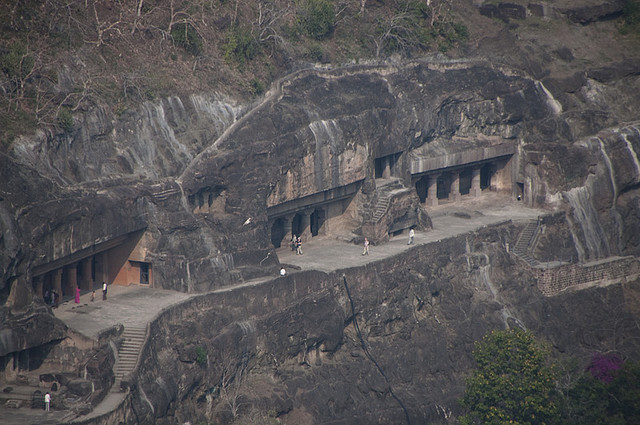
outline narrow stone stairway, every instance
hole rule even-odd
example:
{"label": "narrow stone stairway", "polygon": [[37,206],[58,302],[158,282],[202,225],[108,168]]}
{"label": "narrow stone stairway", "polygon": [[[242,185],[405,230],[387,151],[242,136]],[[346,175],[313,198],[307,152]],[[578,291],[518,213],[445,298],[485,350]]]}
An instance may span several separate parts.
{"label": "narrow stone stairway", "polygon": [[376,223],[385,215],[389,207],[390,201],[395,190],[402,189],[403,187],[401,180],[396,178],[390,179],[376,179],[377,190],[378,192],[378,197],[374,212],[370,220],[371,222]]}
{"label": "narrow stone stairway", "polygon": [[122,335],[123,339],[123,342],[118,351],[118,357],[114,366],[115,382],[112,388],[119,391],[122,378],[134,370],[143,344],[146,336],[146,328],[125,327]]}
{"label": "narrow stone stairway", "polygon": [[539,264],[539,261],[538,261],[529,255],[529,248],[538,228],[538,220],[531,220],[525,227],[520,234],[518,239],[514,247],[512,252],[526,262],[531,266],[535,266]]}

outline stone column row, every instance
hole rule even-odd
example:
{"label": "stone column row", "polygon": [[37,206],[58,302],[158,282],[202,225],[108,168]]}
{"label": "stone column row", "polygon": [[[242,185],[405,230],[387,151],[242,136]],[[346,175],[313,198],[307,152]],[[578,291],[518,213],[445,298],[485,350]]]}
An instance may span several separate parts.
{"label": "stone column row", "polygon": [[[437,187],[437,183],[438,179],[441,175],[441,173],[436,173],[428,175],[427,192],[426,205],[431,206],[438,206]],[[449,200],[456,201],[461,198],[460,187],[460,171],[451,173],[452,176],[449,193]],[[480,167],[472,167],[472,178],[470,192],[471,197],[477,197],[481,195],[480,174]]]}
{"label": "stone column row", "polygon": [[[69,296],[73,295],[78,287],[82,290],[92,290],[94,285],[92,274],[92,269],[93,256],[84,259],[78,262],[75,262],[49,272],[48,275],[40,275],[34,277],[32,283],[34,291],[38,296],[43,297],[45,278],[49,281],[52,289],[62,296],[63,295]],[[81,270],[81,275],[79,276],[78,270]]]}

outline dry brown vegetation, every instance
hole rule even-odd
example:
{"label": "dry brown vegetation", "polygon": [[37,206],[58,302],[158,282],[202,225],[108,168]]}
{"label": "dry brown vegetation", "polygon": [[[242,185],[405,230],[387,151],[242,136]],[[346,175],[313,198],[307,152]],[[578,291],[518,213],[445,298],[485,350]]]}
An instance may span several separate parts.
{"label": "dry brown vegetation", "polygon": [[[262,94],[274,79],[312,63],[342,64],[385,59],[390,56],[415,57],[437,51],[454,56],[468,55],[484,37],[499,37],[504,28],[540,50],[548,47],[537,34],[549,32],[550,21],[515,25],[480,16],[473,2],[445,0],[80,0],[6,0],[0,5],[0,55],[0,140],[4,142],[39,128],[60,132],[73,130],[73,115],[98,104],[108,104],[117,115],[139,102],[192,92],[224,92],[239,97]],[[600,37],[598,52],[608,52],[606,45],[611,39]]]}

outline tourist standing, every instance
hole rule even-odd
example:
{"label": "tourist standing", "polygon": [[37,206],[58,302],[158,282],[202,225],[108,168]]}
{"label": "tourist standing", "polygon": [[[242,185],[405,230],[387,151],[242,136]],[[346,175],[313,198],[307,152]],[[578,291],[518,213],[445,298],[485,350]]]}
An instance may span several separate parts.
{"label": "tourist standing", "polygon": [[93,290],[91,296],[90,300],[92,303],[95,299],[95,290]]}
{"label": "tourist standing", "polygon": [[414,240],[415,233],[413,228],[411,228],[409,234],[409,238],[408,245],[413,244]]}
{"label": "tourist standing", "polygon": [[47,392],[44,397],[45,409],[45,411],[49,412],[50,411],[50,407],[51,397],[49,393],[50,392]]}
{"label": "tourist standing", "polygon": [[302,242],[301,241],[301,237],[299,236],[297,236],[296,241],[296,255],[302,255],[303,253],[301,249]]}
{"label": "tourist standing", "polygon": [[107,299],[107,283],[103,281],[102,289],[103,297],[102,299],[105,300]]}
{"label": "tourist standing", "polygon": [[75,296],[75,303],[79,304],[80,302],[80,288],[78,287],[76,287]]}
{"label": "tourist standing", "polygon": [[364,240],[364,247],[362,255],[369,255],[369,242],[368,238],[365,237]]}
{"label": "tourist standing", "polygon": [[281,267],[280,272],[280,276],[284,276],[286,275],[286,271],[284,267]]}

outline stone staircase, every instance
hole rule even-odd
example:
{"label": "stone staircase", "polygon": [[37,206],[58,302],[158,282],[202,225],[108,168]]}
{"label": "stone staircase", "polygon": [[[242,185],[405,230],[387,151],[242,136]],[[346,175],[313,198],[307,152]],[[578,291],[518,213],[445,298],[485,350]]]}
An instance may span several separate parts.
{"label": "stone staircase", "polygon": [[118,351],[118,357],[114,366],[115,382],[112,388],[118,390],[123,377],[134,371],[146,336],[146,328],[125,327],[122,336],[123,342]]}
{"label": "stone staircase", "polygon": [[376,182],[378,197],[374,211],[369,222],[378,223],[380,220],[387,212],[394,190],[400,189],[404,188],[400,179],[395,178],[393,179],[377,179]]}
{"label": "stone staircase", "polygon": [[539,224],[539,220],[531,220],[521,232],[512,252],[532,267],[539,265],[539,261],[529,255],[529,249],[537,235]]}

